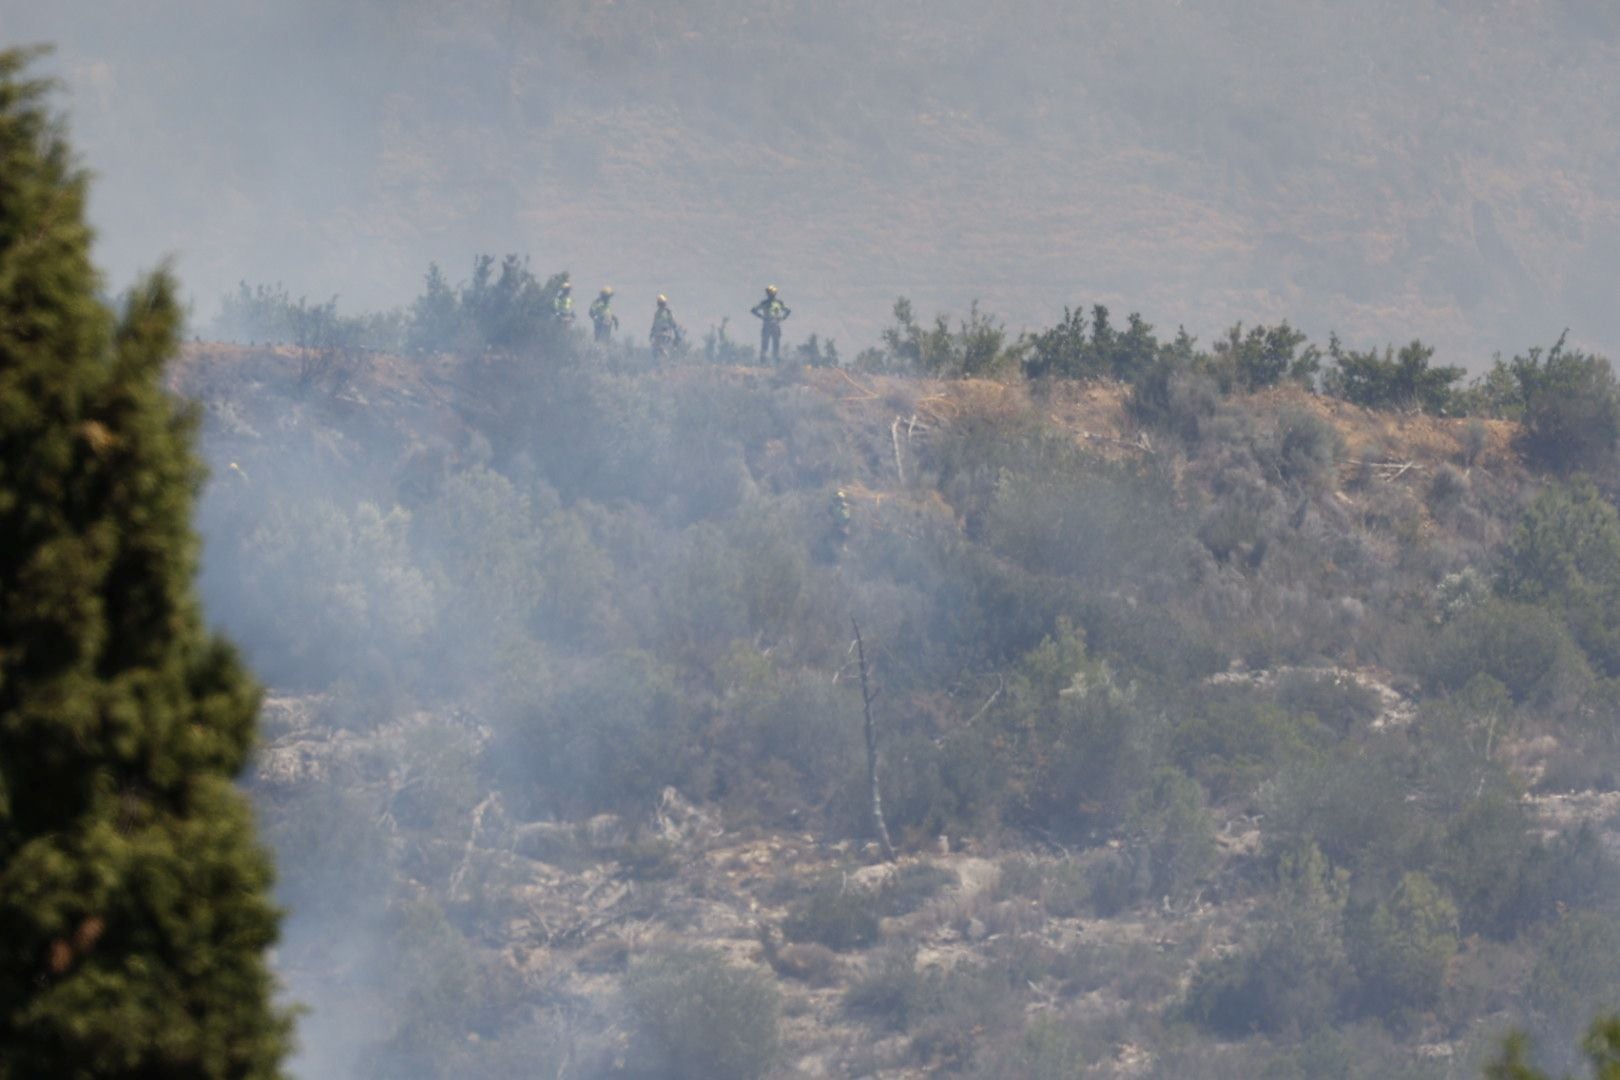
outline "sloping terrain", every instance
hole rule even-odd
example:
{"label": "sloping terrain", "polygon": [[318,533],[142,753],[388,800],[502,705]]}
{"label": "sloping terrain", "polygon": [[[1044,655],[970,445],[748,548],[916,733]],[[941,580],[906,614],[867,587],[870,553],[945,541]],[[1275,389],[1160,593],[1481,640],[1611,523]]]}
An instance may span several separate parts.
{"label": "sloping terrain", "polygon": [[[199,401],[214,478],[203,508],[208,602],[272,684],[253,787],[278,850],[291,919],[281,970],[313,1011],[303,1026],[307,1075],[745,1075],[1004,1076],[1220,1076],[1344,1067],[1356,1075],[1470,1076],[1509,1024],[1566,1032],[1551,1003],[1585,1013],[1607,992],[1573,972],[1566,989],[1539,965],[1573,933],[1602,933],[1617,814],[1602,689],[1567,656],[1521,668],[1493,642],[1489,573],[1541,479],[1519,462],[1512,423],[1370,411],[1291,388],[1221,402],[1195,439],[1136,423],[1119,384],[900,378],[830,369],[763,370],[687,362],[647,372],[631,354],[423,359],[197,345],[172,369],[175,389]],[[871,839],[848,619],[857,616],[873,655],[885,804],[901,857],[888,865]],[[1277,998],[1222,982],[1273,957],[1297,984]],[[1421,962],[1377,951],[1376,911],[1428,942]],[[843,490],[849,525],[826,513],[834,489]]]}

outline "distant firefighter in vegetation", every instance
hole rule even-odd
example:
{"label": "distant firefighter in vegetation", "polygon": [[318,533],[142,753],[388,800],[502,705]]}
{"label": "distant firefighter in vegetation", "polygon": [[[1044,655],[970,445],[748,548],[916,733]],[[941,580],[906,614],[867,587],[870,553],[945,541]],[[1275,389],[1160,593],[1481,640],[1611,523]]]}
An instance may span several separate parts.
{"label": "distant firefighter in vegetation", "polygon": [[611,300],[613,292],[612,286],[604,286],[595,301],[591,304],[588,312],[594,328],[594,340],[599,343],[607,342],[618,325],[618,319],[611,309]]}
{"label": "distant firefighter in vegetation", "polygon": [[774,285],[767,285],[765,297],[751,309],[751,313],[762,321],[761,333],[760,360],[765,361],[768,350],[772,361],[780,359],[781,323],[791,315],[791,311],[778,297],[778,288]]}
{"label": "distant firefighter in vegetation", "polygon": [[845,489],[837,489],[829,500],[826,507],[826,526],[815,542],[813,550],[818,561],[826,563],[836,563],[842,555],[850,538],[852,519],[852,505]]}
{"label": "distant firefighter in vegetation", "polygon": [[553,316],[557,321],[566,325],[571,325],[575,319],[571,290],[571,283],[565,280],[561,284],[553,301]]}
{"label": "distant firefighter in vegetation", "polygon": [[851,506],[846,491],[838,488],[829,505],[829,515],[834,541],[841,545],[849,539],[852,516]]}
{"label": "distant firefighter in vegetation", "polygon": [[661,294],[657,297],[657,302],[650,335],[651,346],[658,361],[666,361],[678,346],[682,335],[665,295]]}

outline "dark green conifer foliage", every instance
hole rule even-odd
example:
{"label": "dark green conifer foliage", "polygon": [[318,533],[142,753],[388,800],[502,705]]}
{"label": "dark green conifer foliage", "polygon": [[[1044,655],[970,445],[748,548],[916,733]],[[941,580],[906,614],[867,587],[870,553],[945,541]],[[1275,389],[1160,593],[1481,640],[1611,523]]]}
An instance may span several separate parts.
{"label": "dark green conifer foliage", "polygon": [[119,320],[100,303],[83,212],[87,185],[44,101],[48,85],[25,76],[29,53],[0,51],[0,1080],[46,1077],[275,1077],[286,1049],[290,1022],[272,1006],[273,982],[263,954],[276,938],[278,915],[268,900],[271,866],[256,840],[248,806],[233,784],[252,743],[258,692],[227,646],[206,631],[193,590],[197,544],[188,524],[201,471],[191,452],[191,423],[160,386],[161,367],[175,350],[181,316],[169,277],[159,272],[135,289]]}

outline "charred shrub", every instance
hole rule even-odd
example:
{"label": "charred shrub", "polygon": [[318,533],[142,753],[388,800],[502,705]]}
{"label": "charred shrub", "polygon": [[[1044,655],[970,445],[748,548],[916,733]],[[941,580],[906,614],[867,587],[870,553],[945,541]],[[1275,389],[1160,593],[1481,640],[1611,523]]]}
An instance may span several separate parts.
{"label": "charred shrub", "polygon": [[1331,423],[1311,411],[1295,408],[1279,414],[1275,446],[1276,471],[1286,483],[1308,488],[1320,487],[1333,476],[1342,441],[1337,430]]}
{"label": "charred shrub", "polygon": [[846,875],[832,875],[817,883],[808,896],[792,907],[783,925],[784,934],[795,942],[811,942],[842,950],[870,944],[876,938],[879,921],[885,917],[896,917],[911,913],[957,879],[951,871],[924,863],[909,863],[896,868],[890,876],[876,887],[864,887],[849,880]]}
{"label": "charred shrub", "polygon": [[1292,670],[1277,679],[1276,695],[1277,703],[1291,715],[1313,717],[1330,730],[1342,735],[1369,723],[1380,714],[1382,701],[1377,691],[1345,673]]}
{"label": "charred shrub", "polygon": [[762,972],[733,966],[717,953],[700,949],[669,949],[633,963],[626,980],[626,995],[632,1028],[630,1058],[635,1075],[651,1077],[710,1078],[717,1080],[753,1080],[770,1070],[779,1055],[779,997],[771,980]]}
{"label": "charred shrub", "polygon": [[1140,425],[1175,436],[1189,446],[1198,444],[1206,426],[1220,408],[1220,388],[1213,379],[1171,356],[1160,356],[1152,361],[1134,380],[1127,402],[1128,413]]}
{"label": "charred shrub", "polygon": [[918,1059],[947,1067],[967,1062],[977,1040],[986,1033],[1013,1026],[1020,1011],[1006,968],[993,963],[981,966],[964,961],[952,966],[918,968],[914,949],[889,948],[875,955],[866,975],[855,981],[846,993],[845,1004],[850,1011],[868,1017],[892,1029],[907,1031],[912,1035],[912,1053]]}
{"label": "charred shrub", "polygon": [[875,891],[861,888],[840,875],[819,883],[804,900],[791,909],[783,925],[784,934],[792,941],[817,943],[839,951],[864,946],[875,940],[881,915],[882,897]]}

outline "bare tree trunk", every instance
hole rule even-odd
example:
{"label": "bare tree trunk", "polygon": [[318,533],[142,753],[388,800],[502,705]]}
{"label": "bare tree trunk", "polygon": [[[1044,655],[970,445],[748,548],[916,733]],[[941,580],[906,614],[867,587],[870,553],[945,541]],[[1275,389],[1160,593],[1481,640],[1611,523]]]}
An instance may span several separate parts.
{"label": "bare tree trunk", "polygon": [[896,858],[883,814],[880,791],[876,734],[872,710],[873,695],[869,689],[868,670],[864,655],[864,646],[857,621],[851,620],[854,629],[863,706],[869,783],[873,821],[885,859],[893,863]]}

